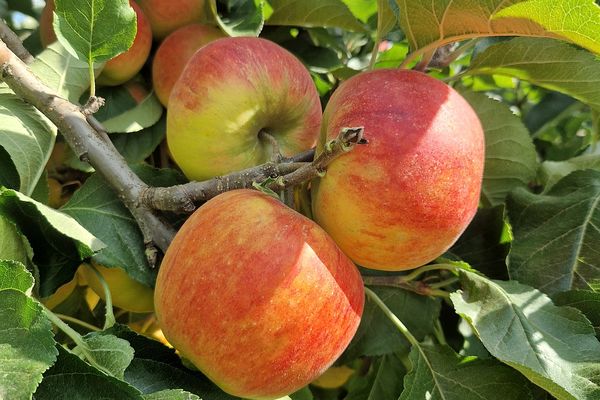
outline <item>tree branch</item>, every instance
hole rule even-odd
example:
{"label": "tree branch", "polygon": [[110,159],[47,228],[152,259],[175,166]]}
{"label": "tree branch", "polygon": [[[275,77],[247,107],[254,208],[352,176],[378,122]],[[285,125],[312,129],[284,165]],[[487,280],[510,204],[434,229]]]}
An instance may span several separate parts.
{"label": "tree branch", "polygon": [[[149,208],[179,212],[191,212],[195,209],[195,205],[230,190],[252,187],[254,182],[261,182],[268,178],[274,180],[267,185],[270,189],[278,191],[300,184],[322,174],[329,163],[342,154],[352,149],[354,145],[367,143],[363,136],[363,127],[342,129],[338,137],[327,144],[323,152],[311,162],[294,162],[294,156],[281,163],[270,162],[254,167],[227,175],[200,182],[194,182],[168,187],[147,187],[141,194],[141,202]],[[306,158],[313,151],[299,154],[299,158]]]}
{"label": "tree branch", "polygon": [[141,204],[138,199],[141,193],[147,186],[128,166],[126,162],[109,140],[103,134],[92,127],[79,106],[59,97],[38,79],[16,55],[6,46],[4,42],[0,40],[0,75],[15,94],[38,109],[58,128],[67,142],[80,158],[86,159],[106,180],[113,188],[135,218],[143,234],[146,244],[155,243],[162,251],[166,250],[175,233],[172,227],[164,222],[147,207]]}
{"label": "tree branch", "polygon": [[24,46],[19,38],[1,18],[0,20],[0,40],[5,43],[7,47],[13,51],[17,57],[27,64],[33,62],[34,58]]}

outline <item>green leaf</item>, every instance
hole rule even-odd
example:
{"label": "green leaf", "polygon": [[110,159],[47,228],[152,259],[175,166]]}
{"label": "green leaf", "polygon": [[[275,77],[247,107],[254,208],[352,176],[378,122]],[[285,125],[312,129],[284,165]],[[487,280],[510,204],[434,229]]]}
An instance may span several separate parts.
{"label": "green leaf", "polygon": [[126,51],[131,47],[137,32],[136,15],[128,0],[96,0],[85,2],[78,0],[55,0],[54,24],[54,30],[60,43],[74,56],[78,59],[84,61],[91,65],[95,62],[107,61],[116,56]]}
{"label": "green leaf", "polygon": [[395,0],[400,10],[400,26],[405,33],[413,50],[434,49],[448,43],[481,36],[519,36],[550,37],[570,41],[600,55],[600,8],[591,0],[562,0],[559,7],[554,0],[515,0],[508,2],[504,0],[492,0],[484,2],[468,0],[436,0],[429,2],[417,0]]}
{"label": "green leaf", "polygon": [[227,11],[226,15],[219,15],[217,7],[217,0],[210,0],[210,6],[219,27],[230,36],[258,36],[262,30],[264,25],[264,10],[265,4],[264,0],[227,1]]}
{"label": "green leaf", "polygon": [[460,277],[464,290],[451,294],[451,299],[457,312],[468,321],[489,352],[499,360],[518,370],[531,381],[549,392],[558,399],[591,399],[600,397],[600,345],[589,322],[578,310],[568,307],[556,307],[547,296],[537,290],[514,281],[493,281],[469,271],[460,271]]}
{"label": "green leaf", "polygon": [[[77,103],[81,95],[89,89],[90,83],[89,69],[88,64],[84,61],[79,60],[69,53],[60,42],[54,42],[40,53],[30,67],[37,77],[49,87],[55,93],[59,96],[65,98],[74,103]],[[101,71],[103,64],[96,64],[95,69],[96,76]]]}
{"label": "green leaf", "polygon": [[43,298],[53,293],[58,287],[72,279],[76,269],[84,258],[89,257],[104,247],[104,244],[69,216],[33,200],[22,194],[13,190],[0,188],[0,214],[15,224],[18,228],[28,239],[34,252],[33,262],[39,267],[40,277],[40,294]]}
{"label": "green leaf", "polygon": [[113,335],[102,332],[92,332],[82,337],[86,346],[78,346],[73,349],[73,353],[84,355],[86,359],[93,360],[94,365],[101,367],[103,372],[122,380],[123,380],[125,371],[133,359],[134,354],[134,350],[126,340],[117,337]]}
{"label": "green leaf", "polygon": [[600,292],[583,290],[570,290],[568,291],[556,293],[552,298],[555,304],[559,306],[570,306],[579,309],[588,319],[594,327],[597,337],[600,338]]}
{"label": "green leaf", "polygon": [[110,137],[118,151],[126,160],[130,164],[135,164],[140,163],[152,154],[158,145],[162,142],[166,135],[166,117],[164,114],[159,121],[150,127],[134,133],[114,133]]}
{"label": "green leaf", "polygon": [[19,261],[27,266],[34,255],[27,239],[19,230],[16,225],[6,218],[0,215],[0,260],[12,260]]}
{"label": "green leaf", "polygon": [[33,282],[33,278],[22,264],[15,262],[8,262],[0,261],[0,279],[2,286],[0,293],[0,392],[2,398],[11,399],[31,398],[32,394],[42,379],[42,374],[55,362],[57,353],[50,323],[46,317],[41,306],[24,292],[30,292]]}
{"label": "green leaf", "polygon": [[535,177],[537,169],[537,156],[535,148],[527,130],[519,118],[512,114],[507,106],[489,98],[484,94],[471,91],[460,92],[475,110],[484,128],[486,149],[485,150],[485,163],[481,197],[481,201],[488,206],[502,204],[508,192],[517,187],[526,187]]}
{"label": "green leaf", "polygon": [[104,332],[112,334],[128,341],[135,351],[135,357],[125,372],[125,380],[130,384],[146,394],[169,389],[182,389],[210,400],[233,400],[237,398],[225,393],[199,372],[185,368],[173,349],[167,347],[157,341],[131,331],[127,326],[118,324]]}
{"label": "green leaf", "polygon": [[60,210],[70,216],[105,243],[108,246],[93,257],[95,261],[104,266],[123,268],[134,279],[148,286],[153,286],[156,272],[150,270],[145,253],[145,249],[143,237],[135,220],[108,184],[97,174],[93,174]]}
{"label": "green leaf", "polygon": [[588,169],[592,169],[600,171],[600,155],[596,154],[575,157],[565,161],[546,161],[542,163],[538,171],[538,180],[544,187],[544,193],[547,193],[558,181],[575,171]]}
{"label": "green leaf", "polygon": [[[345,4],[355,17],[365,24],[369,22],[369,19],[377,14],[378,6],[378,0],[341,0]],[[385,0],[386,2],[389,0]]]}
{"label": "green leaf", "polygon": [[134,388],[122,381],[107,375],[92,367],[60,346],[58,346],[59,354],[56,364],[44,374],[44,378],[35,394],[36,400],[78,399],[96,399],[101,389],[102,400],[142,400],[141,394]]}
{"label": "green leaf", "polygon": [[542,87],[569,95],[589,105],[596,110],[600,110],[600,76],[600,60],[592,54],[560,41],[544,38],[517,38],[491,46],[473,60],[467,73],[474,74],[499,74],[511,76],[528,81]]}
{"label": "green leaf", "polygon": [[0,291],[6,289],[14,289],[22,292],[28,295],[30,294],[34,284],[34,279],[30,272],[26,268],[24,264],[18,261],[12,260],[0,260]]}
{"label": "green leaf", "polygon": [[[143,86],[132,83],[114,87],[108,87],[100,88],[97,92],[98,96],[105,98],[106,104],[95,116],[103,125],[108,133],[126,133],[137,132],[153,125],[159,120],[163,112],[163,108],[154,92],[148,92]],[[143,98],[137,98],[145,94]]]}
{"label": "green leaf", "polygon": [[343,1],[339,0],[270,0],[269,2],[274,11],[265,23],[269,25],[299,26],[304,27],[337,27],[352,31],[365,32],[365,28],[357,19]]}
{"label": "green leaf", "polygon": [[50,156],[56,137],[56,130],[34,107],[20,99],[5,87],[0,86],[0,145],[10,156],[19,175],[20,182],[19,190],[27,195],[32,193],[39,179]]}
{"label": "green leaf", "polygon": [[560,181],[546,194],[538,195],[530,193],[524,189],[517,190],[508,197],[507,209],[514,235],[514,240],[509,256],[509,274],[511,278],[550,294],[575,288],[589,289],[591,284],[600,281],[600,254],[597,250],[597,245],[600,241],[600,171],[587,170],[574,172]]}
{"label": "green leaf", "polygon": [[403,388],[402,382],[402,378],[405,374],[406,370],[398,355],[394,354],[387,354],[375,361],[371,370],[366,377],[357,377],[349,385],[349,391],[348,396],[343,400],[397,400],[402,392]]}
{"label": "green leaf", "polygon": [[142,396],[144,400],[201,400],[200,397],[180,389],[173,389],[171,390],[164,390],[162,391],[144,395]]}
{"label": "green leaf", "polygon": [[479,208],[474,218],[465,231],[458,240],[448,252],[447,257],[463,260],[469,264],[475,269],[483,273],[487,276],[497,279],[508,279],[508,273],[506,264],[506,260],[510,247],[510,241],[507,237],[507,229],[504,218],[504,206],[497,206],[490,208]]}
{"label": "green leaf", "polygon": [[522,400],[533,399],[533,389],[526,379],[516,371],[505,365],[495,360],[480,360],[474,357],[462,357],[457,354],[448,346],[423,344],[412,348],[409,358],[413,368],[406,376],[404,380],[405,389],[402,393],[399,400],[425,399],[436,400],[452,400],[475,399],[495,400],[516,399]]}
{"label": "green leaf", "polygon": [[[20,185],[20,179],[19,174],[13,162],[9,153],[0,145],[0,185],[5,187],[18,190]],[[0,131],[0,135],[2,134]]]}
{"label": "green leaf", "polygon": [[[408,352],[410,346],[404,337],[398,334],[397,329],[375,303],[367,297],[363,314],[358,330],[343,356],[343,360],[352,360],[362,355],[370,356],[387,354],[395,352]],[[441,306],[439,301],[404,290],[396,288],[370,287],[385,303],[406,325],[413,335],[420,339],[433,331],[434,323],[439,314]],[[413,310],[419,310],[418,314]]]}

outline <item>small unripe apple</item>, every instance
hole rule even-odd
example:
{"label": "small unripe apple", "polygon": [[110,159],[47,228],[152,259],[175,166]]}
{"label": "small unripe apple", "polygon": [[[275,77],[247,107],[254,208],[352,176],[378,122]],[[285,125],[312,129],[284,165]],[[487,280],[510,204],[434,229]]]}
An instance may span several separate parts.
{"label": "small unripe apple", "polygon": [[337,136],[342,128],[363,126],[368,145],[360,146],[334,160],[328,167],[324,177],[315,181],[312,189],[314,219],[330,234],[343,251],[362,267],[383,270],[401,270],[415,268],[438,257],[452,245],[466,228],[477,210],[481,186],[484,161],[484,136],[481,124],[475,112],[462,96],[446,84],[423,73],[407,70],[378,70],[359,74],[344,82],[333,94],[325,110],[321,139],[316,154],[322,151],[325,142]]}
{"label": "small unripe apple", "polygon": [[[140,313],[150,312],[154,311],[153,300],[154,293],[151,287],[146,286],[130,277],[123,269],[117,267],[113,268],[109,268],[93,262],[93,266],[101,273],[110,290],[113,305],[128,311]],[[89,266],[83,265],[78,269],[87,283],[99,297],[105,300],[105,295],[103,286],[95,272]]]}
{"label": "small unripe apple", "polygon": [[224,37],[224,34],[218,29],[211,26],[199,24],[192,24],[181,28],[170,34],[160,45],[154,57],[152,67],[152,77],[153,85],[156,95],[163,105],[168,106],[168,100],[173,86],[181,74],[185,66],[194,53],[201,47],[214,40]]}
{"label": "small unripe apple", "polygon": [[244,189],[231,191],[213,198],[198,209],[182,226],[165,254],[157,279],[155,295],[156,315],[166,338],[178,351],[225,391],[236,396],[253,399],[273,399],[292,393],[312,381],[329,367],[347,346],[359,325],[364,303],[364,289],[359,271],[319,226],[275,199],[257,191]]}
{"label": "small unripe apple", "polygon": [[142,8],[150,23],[153,35],[156,40],[161,40],[179,28],[194,22],[199,22],[204,12],[204,0],[137,0],[141,8]]}
{"label": "small unripe apple", "polygon": [[130,4],[136,13],[137,17],[137,34],[131,47],[125,52],[113,58],[107,62],[98,79],[98,84],[109,86],[116,86],[128,81],[140,71],[149,56],[152,44],[152,35],[149,22],[140,8],[135,2],[130,0]]}
{"label": "small unripe apple", "polygon": [[275,139],[282,154],[288,156],[309,149],[316,143],[322,116],[319,96],[309,73],[302,63],[286,50],[273,42],[264,39],[249,37],[235,37],[215,40],[198,50],[188,62],[171,93],[167,118],[167,141],[172,157],[190,180],[203,180],[254,166],[268,161],[272,157],[274,145],[261,134],[261,130]]}

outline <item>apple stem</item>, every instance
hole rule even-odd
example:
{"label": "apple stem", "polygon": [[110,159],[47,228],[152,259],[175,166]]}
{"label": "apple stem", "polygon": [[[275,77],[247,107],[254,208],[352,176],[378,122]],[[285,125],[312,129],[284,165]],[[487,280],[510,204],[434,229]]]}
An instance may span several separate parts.
{"label": "apple stem", "polygon": [[365,288],[365,293],[383,312],[386,316],[398,329],[406,338],[413,346],[421,347],[418,341],[401,321],[387,306],[379,297],[375,292],[368,288]]}
{"label": "apple stem", "polygon": [[399,277],[403,282],[409,282],[414,280],[425,272],[437,270],[445,270],[450,271],[456,273],[457,267],[451,264],[440,263],[438,264],[432,264],[423,266],[416,269],[412,272],[406,275]]}
{"label": "apple stem", "polygon": [[57,317],[64,321],[66,321],[74,323],[83,327],[91,331],[101,331],[101,329],[84,321],[78,319],[70,316],[68,315],[58,313],[54,313]]}
{"label": "apple stem", "polygon": [[271,156],[271,162],[278,163],[282,161],[283,157],[281,153],[279,144],[275,137],[262,128],[258,134],[259,140],[266,142],[271,146],[272,153]]}
{"label": "apple stem", "polygon": [[112,303],[112,299],[109,286],[101,273],[91,264],[86,264],[86,267],[90,268],[95,273],[101,284],[103,288],[105,297],[105,321],[103,331],[113,326],[116,322],[113,309]]}

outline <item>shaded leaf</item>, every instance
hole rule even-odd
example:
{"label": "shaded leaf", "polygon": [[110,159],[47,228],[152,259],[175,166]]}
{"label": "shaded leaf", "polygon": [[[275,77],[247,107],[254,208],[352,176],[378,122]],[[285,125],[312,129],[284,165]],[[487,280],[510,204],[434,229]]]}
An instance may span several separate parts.
{"label": "shaded leaf", "polygon": [[39,268],[40,278],[40,296],[45,297],[53,293],[58,287],[72,279],[76,269],[83,259],[89,257],[97,251],[103,248],[104,244],[69,216],[33,200],[22,194],[13,190],[0,188],[0,214],[15,224],[30,242],[34,254],[33,261]]}
{"label": "shaded leaf", "polygon": [[27,265],[33,256],[31,248],[27,239],[18,229],[14,223],[0,215],[0,260],[15,260]]}
{"label": "shaded leaf", "polygon": [[473,60],[467,73],[474,74],[500,74],[512,76],[535,84],[539,86],[566,94],[587,104],[600,111],[600,60],[592,54],[560,41],[544,38],[516,38],[491,46]]}
{"label": "shaded leaf", "polygon": [[365,28],[356,18],[345,4],[340,0],[270,0],[269,3],[273,9],[273,13],[266,22],[268,25],[280,25],[310,27],[337,27],[353,31],[364,32]]}
{"label": "shaded leaf", "polygon": [[152,154],[158,145],[162,142],[166,135],[166,117],[164,114],[159,121],[150,127],[134,133],[114,133],[110,137],[118,151],[126,160],[130,164],[135,164],[140,163]]}
{"label": "shaded leaf", "polygon": [[506,264],[506,260],[510,247],[510,239],[508,236],[507,227],[504,220],[504,206],[497,206],[490,208],[479,208],[474,218],[455,244],[451,248],[447,253],[447,257],[457,258],[466,262],[475,269],[494,279],[508,279],[508,272]]}
{"label": "shaded leaf", "polygon": [[527,130],[519,118],[511,113],[507,106],[489,98],[483,94],[471,91],[460,92],[471,105],[477,114],[483,126],[485,135],[485,161],[481,200],[486,205],[495,205],[503,203],[508,192],[517,187],[526,187],[535,177],[537,169],[537,157],[535,148]]}
{"label": "shaded leaf", "polygon": [[210,6],[213,13],[220,28],[230,36],[258,36],[262,30],[264,23],[264,12],[265,2],[261,0],[231,1],[227,1],[228,9],[226,15],[220,15],[217,6],[217,0],[210,0]]}
{"label": "shaded leaf", "polygon": [[556,293],[552,298],[555,304],[559,306],[570,306],[579,309],[588,319],[594,327],[597,337],[600,338],[600,292],[583,290],[570,290],[568,291]]}
{"label": "shaded leaf", "polygon": [[88,2],[82,2],[78,0],[55,0],[54,20],[53,24],[56,35],[61,44],[75,57],[86,62],[91,65],[95,62],[107,61],[130,48],[137,33],[136,15],[128,0],[96,0]]}
{"label": "shaded leaf", "polygon": [[107,375],[92,367],[78,357],[58,345],[59,356],[54,366],[47,371],[35,394],[36,400],[47,400],[96,399],[100,389],[104,400],[142,400],[141,393],[126,383],[113,377]]}
{"label": "shaded leaf", "polygon": [[507,210],[515,238],[508,259],[509,274],[511,278],[550,294],[575,288],[589,289],[591,284],[600,280],[600,252],[597,245],[600,241],[600,171],[587,170],[574,172],[560,181],[546,194],[536,195],[521,188],[510,194],[507,201]]}
{"label": "shaded leaf", "polygon": [[8,188],[18,190],[20,185],[20,179],[19,174],[13,162],[9,153],[0,145],[0,185]]}
{"label": "shaded leaf", "polygon": [[495,400],[516,399],[523,400],[534,399],[533,394],[534,389],[523,376],[513,369],[495,360],[480,360],[474,357],[462,357],[456,354],[449,346],[420,344],[412,349],[409,357],[413,368],[406,376],[404,380],[404,390],[399,400],[425,399],[432,400],[452,400],[475,399]]}
{"label": "shaded leaf", "polygon": [[70,216],[105,243],[108,246],[92,258],[100,264],[109,267],[118,267],[122,268],[134,279],[148,286],[153,286],[156,271],[150,271],[145,254],[144,239],[135,220],[112,189],[100,175],[94,174],[76,191],[68,202],[60,210]]}
{"label": "shaded leaf", "polygon": [[571,173],[578,170],[593,169],[600,171],[600,155],[596,154],[575,157],[565,161],[544,161],[541,165],[538,171],[538,180],[544,187],[544,192],[548,192],[557,182]]}
{"label": "shaded leaf", "polygon": [[580,311],[569,307],[557,307],[542,292],[514,281],[493,281],[469,271],[460,271],[460,277],[464,290],[451,294],[451,299],[457,312],[468,321],[489,352],[499,360],[518,370],[530,380],[559,399],[590,399],[600,397],[600,345],[589,322]]}
{"label": "shaded leaf", "polygon": [[[397,329],[389,320],[376,304],[367,297],[363,314],[359,327],[355,335],[343,356],[341,360],[351,360],[362,355],[380,355],[398,352],[408,352],[410,345],[403,336],[398,334]],[[438,317],[440,310],[440,302],[429,297],[421,296],[411,292],[397,288],[370,287],[400,319],[406,324],[408,328],[417,338],[421,339],[433,331],[434,322]],[[413,312],[420,309],[418,313]]]}
{"label": "shaded leaf", "polygon": [[14,166],[19,175],[19,190],[27,195],[31,195],[37,183],[50,156],[56,137],[56,130],[34,107],[20,99],[5,87],[0,86],[0,146],[9,154]]}

